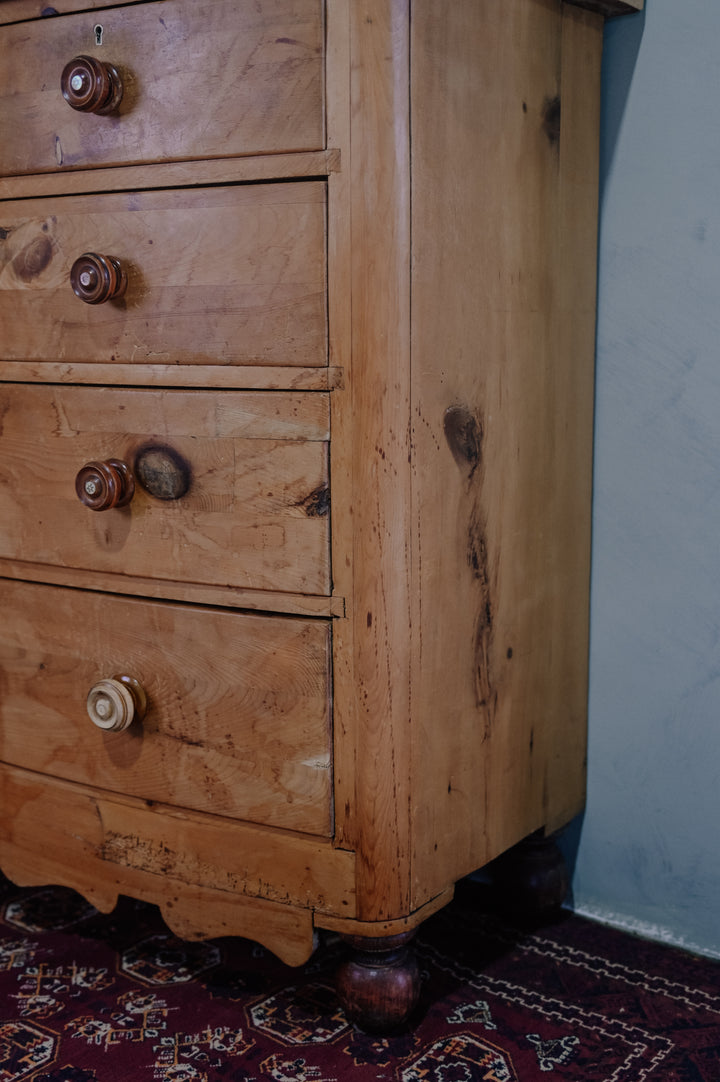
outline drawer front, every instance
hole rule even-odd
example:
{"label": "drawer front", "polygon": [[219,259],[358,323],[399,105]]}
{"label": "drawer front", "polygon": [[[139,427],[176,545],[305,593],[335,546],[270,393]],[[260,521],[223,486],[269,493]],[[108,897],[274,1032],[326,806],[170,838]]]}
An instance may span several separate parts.
{"label": "drawer front", "polygon": [[[74,362],[256,364],[319,366],[327,364],[326,302],[325,184],[314,181],[193,189],[0,202],[0,359]],[[123,296],[91,304],[77,296],[79,258],[88,252],[117,260],[127,282]]]}
{"label": "drawer front", "polygon": [[[0,758],[5,762],[56,777],[167,804],[324,836],[331,832],[331,786],[328,621],[257,616],[158,602],[149,602],[0,579],[0,671],[3,689],[0,734]],[[147,708],[143,721],[135,719],[125,732],[104,731],[92,723],[85,704],[89,693],[100,681],[119,676],[133,677],[146,692]]]}
{"label": "drawer front", "polygon": [[[324,393],[200,391],[0,384],[0,557],[150,578],[324,595],[330,592],[328,489],[329,396]],[[86,464],[125,462],[135,480],[130,502],[99,511],[85,505],[76,493],[76,477]]]}
{"label": "drawer front", "polygon": [[[322,0],[172,0],[70,15],[0,27],[0,173],[8,175],[93,166],[322,149],[324,142],[323,101],[324,62]],[[78,56],[88,56],[117,70],[123,92],[118,106],[109,114],[79,111],[66,102],[60,86],[65,66]]]}

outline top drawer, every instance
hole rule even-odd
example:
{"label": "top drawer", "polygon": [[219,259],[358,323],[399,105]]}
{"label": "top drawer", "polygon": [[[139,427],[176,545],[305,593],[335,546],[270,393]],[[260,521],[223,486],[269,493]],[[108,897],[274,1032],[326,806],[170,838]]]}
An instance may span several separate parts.
{"label": "top drawer", "polygon": [[[7,175],[92,166],[321,149],[324,143],[323,100],[323,33],[321,0],[174,0],[157,2],[33,21],[0,27],[0,173]],[[61,76],[68,62],[79,56],[89,56],[117,69],[123,89],[118,107],[107,115],[77,111],[66,102],[61,91]]]}

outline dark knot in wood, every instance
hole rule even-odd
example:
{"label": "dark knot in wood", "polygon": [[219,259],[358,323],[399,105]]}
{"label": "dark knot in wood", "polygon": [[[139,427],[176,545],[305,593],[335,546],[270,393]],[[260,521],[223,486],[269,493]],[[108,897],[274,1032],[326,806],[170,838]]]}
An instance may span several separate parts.
{"label": "dark knot in wood", "polygon": [[182,498],[190,488],[192,476],[191,466],[175,448],[158,444],[149,444],[139,450],[135,458],[134,471],[139,482],[148,493],[158,499],[165,500],[176,500]]}
{"label": "dark knot in wood", "polygon": [[554,98],[545,100],[543,111],[543,127],[552,146],[559,144],[561,131],[561,99],[556,95]]}
{"label": "dark knot in wood", "polygon": [[479,419],[465,406],[450,406],[445,412],[443,424],[445,436],[454,458],[458,465],[465,469],[469,468],[470,476],[475,471],[480,462],[483,433],[482,425]]}

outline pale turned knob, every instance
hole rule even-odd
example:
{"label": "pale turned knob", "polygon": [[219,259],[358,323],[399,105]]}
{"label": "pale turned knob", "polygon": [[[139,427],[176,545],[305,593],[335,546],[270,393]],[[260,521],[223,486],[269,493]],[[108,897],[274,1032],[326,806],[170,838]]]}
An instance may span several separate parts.
{"label": "pale turned knob", "polygon": [[133,497],[135,489],[135,481],[129,466],[120,460],[109,459],[105,461],[95,461],[85,464],[78,472],[75,482],[76,493],[81,502],[87,507],[98,512],[127,505]]}
{"label": "pale turned knob", "polygon": [[118,109],[123,93],[123,84],[119,73],[113,65],[91,56],[83,55],[73,58],[65,67],[61,75],[61,91],[67,103],[75,110],[102,115],[106,115]]}
{"label": "pale turned knob", "polygon": [[94,305],[121,298],[125,293],[128,281],[126,272],[117,258],[92,252],[86,252],[77,258],[72,265],[70,272],[70,282],[75,295],[86,303]]}
{"label": "pale turned knob", "polygon": [[109,679],[102,679],[91,688],[87,697],[87,711],[91,721],[100,729],[110,732],[119,732],[128,729],[135,719],[142,720],[145,715],[147,707],[147,699],[144,690],[137,680],[129,676],[117,675]]}

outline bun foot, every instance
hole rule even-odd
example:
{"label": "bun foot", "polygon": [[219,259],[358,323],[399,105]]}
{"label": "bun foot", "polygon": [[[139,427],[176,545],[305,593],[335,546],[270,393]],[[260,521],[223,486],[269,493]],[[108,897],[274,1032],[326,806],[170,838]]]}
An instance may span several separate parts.
{"label": "bun foot", "polygon": [[386,1032],[399,1028],[409,1019],[418,1001],[420,990],[420,974],[415,954],[408,944],[414,933],[408,932],[380,939],[351,935],[343,937],[353,951],[352,956],[341,965],[337,975],[337,991],[347,1017],[365,1031],[378,1033]]}
{"label": "bun foot", "polygon": [[491,869],[496,888],[505,907],[518,916],[541,919],[550,918],[562,905],[569,891],[570,879],[566,864],[554,837],[539,832],[528,837],[494,861]]}

